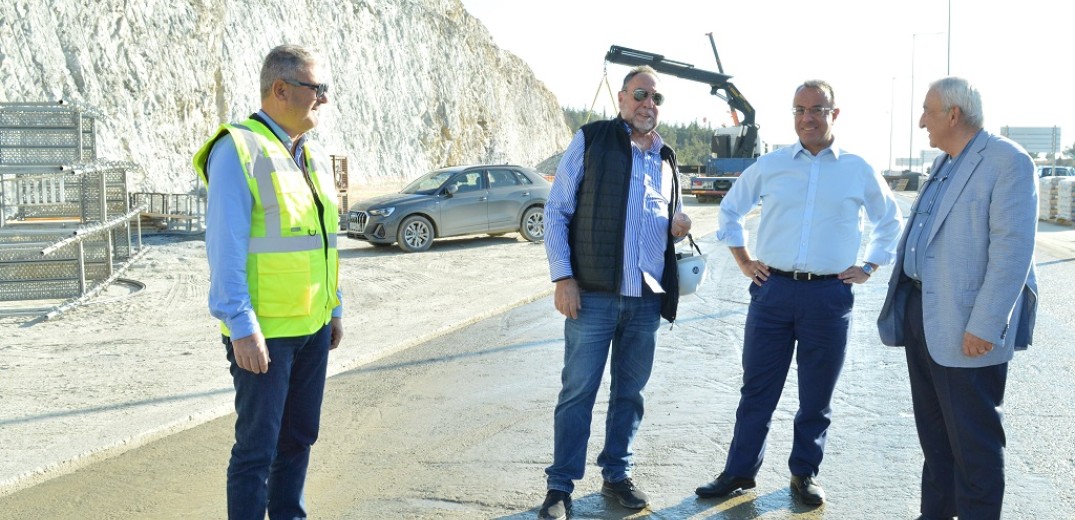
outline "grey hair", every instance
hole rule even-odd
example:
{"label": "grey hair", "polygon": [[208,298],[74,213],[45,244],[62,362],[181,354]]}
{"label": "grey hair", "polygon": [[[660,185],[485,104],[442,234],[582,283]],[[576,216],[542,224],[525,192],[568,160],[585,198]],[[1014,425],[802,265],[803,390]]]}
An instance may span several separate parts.
{"label": "grey hair", "polygon": [[811,79],[803,82],[795,91],[796,94],[803,89],[810,88],[817,89],[826,94],[830,103],[835,107],[835,95],[832,86],[826,81],[818,79]]}
{"label": "grey hair", "polygon": [[265,56],[260,73],[260,92],[263,99],[269,96],[273,82],[278,79],[294,80],[298,72],[308,69],[319,61],[317,55],[312,51],[298,45],[284,44],[274,48]]}
{"label": "grey hair", "polygon": [[960,108],[964,123],[978,130],[983,127],[984,119],[981,97],[979,90],[963,77],[950,76],[935,81],[930,84],[930,89],[935,90],[939,97],[944,111],[948,111],[955,107]]}
{"label": "grey hair", "polygon": [[649,74],[655,77],[659,77],[655,69],[648,65],[641,65],[633,68],[627,73],[623,80],[623,83],[620,89],[625,89],[630,81],[639,74]]}

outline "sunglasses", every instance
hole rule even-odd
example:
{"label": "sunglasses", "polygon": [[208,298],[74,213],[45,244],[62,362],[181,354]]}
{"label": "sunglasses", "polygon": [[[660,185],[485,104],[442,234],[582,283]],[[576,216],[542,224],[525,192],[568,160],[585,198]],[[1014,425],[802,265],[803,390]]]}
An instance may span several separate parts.
{"label": "sunglasses", "polygon": [[[644,89],[639,88],[632,91],[631,93],[635,101],[641,102],[643,101],[652,95],[653,102],[656,107],[662,105],[665,98],[663,94],[656,92],[651,93]],[[627,92],[625,89],[621,92]]]}
{"label": "sunglasses", "polygon": [[305,87],[314,90],[316,97],[320,98],[326,95],[330,85],[327,83],[314,84],[295,80],[283,79],[284,82],[291,85]]}

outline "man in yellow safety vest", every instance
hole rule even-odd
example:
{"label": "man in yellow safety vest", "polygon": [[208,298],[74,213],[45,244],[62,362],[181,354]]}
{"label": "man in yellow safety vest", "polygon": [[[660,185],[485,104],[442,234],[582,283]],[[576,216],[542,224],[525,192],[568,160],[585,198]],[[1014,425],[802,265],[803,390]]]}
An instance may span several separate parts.
{"label": "man in yellow safety vest", "polygon": [[320,108],[329,101],[317,57],[306,48],[281,44],[265,56],[260,75],[262,109],[241,123],[223,125],[194,155],[194,168],[208,187],[206,245],[211,274],[209,299],[210,313],[221,321],[222,336],[236,392],[235,439],[227,474],[228,517],[233,519],[296,518],[307,518],[303,495],[310,448],[317,438],[329,351],[339,346],[343,335],[341,294],[338,287],[337,208],[331,167],[306,134],[317,125]]}

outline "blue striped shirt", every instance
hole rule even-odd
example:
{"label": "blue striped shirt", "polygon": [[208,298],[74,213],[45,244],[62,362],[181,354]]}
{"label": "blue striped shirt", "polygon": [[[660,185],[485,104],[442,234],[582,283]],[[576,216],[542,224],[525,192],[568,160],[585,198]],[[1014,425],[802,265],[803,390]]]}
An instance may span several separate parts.
{"label": "blue striped shirt", "polygon": [[[206,247],[211,276],[208,300],[211,315],[225,323],[234,339],[244,338],[260,330],[250,297],[246,272],[248,247],[254,201],[231,135],[227,134],[216,141],[210,153],[207,168],[209,180],[206,220]],[[267,122],[269,127],[294,154],[296,164],[301,165],[303,160],[305,134],[296,143],[262,110],[258,114]],[[342,317],[342,304],[332,310],[332,318]],[[337,295],[342,303],[342,291],[338,289]]]}
{"label": "blue striped shirt", "polygon": [[[673,172],[668,164],[661,161],[660,152],[664,142],[655,131],[652,146],[647,150],[642,150],[632,141],[632,165],[626,215],[626,226],[623,247],[623,273],[620,288],[620,295],[637,297],[642,295],[642,283],[645,282],[654,293],[663,293],[660,283],[664,266],[664,255],[669,237],[668,207],[673,193]],[[560,161],[550,195],[545,207],[545,243],[552,281],[572,276],[570,245],[568,241],[570,223],[576,208],[576,195],[583,176],[583,162],[585,151],[584,135],[581,130],[576,133]]]}

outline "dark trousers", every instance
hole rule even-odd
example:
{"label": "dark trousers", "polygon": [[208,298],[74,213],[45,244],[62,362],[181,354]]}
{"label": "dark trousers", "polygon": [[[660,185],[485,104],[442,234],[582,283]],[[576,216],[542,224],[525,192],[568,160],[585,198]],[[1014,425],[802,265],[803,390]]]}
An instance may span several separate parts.
{"label": "dark trousers", "polygon": [[270,360],[268,372],[259,375],[239,368],[235,361],[230,338],[224,340],[236,391],[235,402],[236,413],[235,438],[227,473],[228,519],[264,519],[267,510],[270,520],[307,518],[304,501],[304,487],[311,446],[317,440],[332,328],[327,325],[314,334],[302,337],[266,339]]}
{"label": "dark trousers", "polygon": [[793,475],[816,476],[823,457],[831,415],[831,400],[844,361],[854,297],[850,286],[837,279],[813,281],[799,281],[773,275],[760,287],[750,284],[751,300],[746,323],[743,351],[743,382],[733,438],[725,468],[729,475],[753,478],[758,472],[763,462],[772,415],[778,403],[794,353],[798,369],[799,408],[794,420],[794,442],[789,459],[789,468]]}
{"label": "dark trousers", "polygon": [[913,288],[907,304],[905,324],[907,342],[906,349],[916,427],[923,453],[921,514],[933,518],[950,518],[957,515],[962,519],[987,520],[1000,518],[1004,491],[1004,450],[1006,441],[1000,412],[1006,385],[1007,363],[979,368],[957,368],[941,366],[930,357],[925,339],[921,293],[918,288]]}

